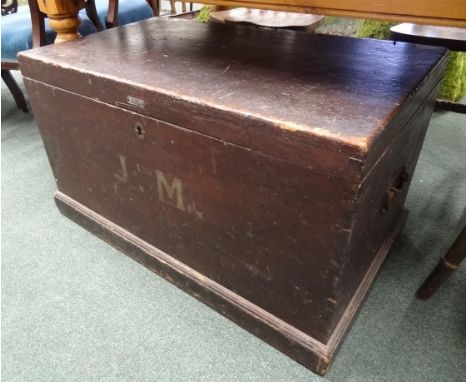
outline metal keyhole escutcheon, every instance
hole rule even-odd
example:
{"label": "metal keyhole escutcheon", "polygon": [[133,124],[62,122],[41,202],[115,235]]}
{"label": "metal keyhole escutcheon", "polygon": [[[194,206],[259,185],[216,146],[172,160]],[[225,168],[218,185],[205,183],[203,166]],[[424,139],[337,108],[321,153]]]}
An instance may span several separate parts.
{"label": "metal keyhole escutcheon", "polygon": [[139,122],[138,121],[135,125],[135,134],[138,140],[143,141],[145,138],[145,130],[143,124],[142,124]]}

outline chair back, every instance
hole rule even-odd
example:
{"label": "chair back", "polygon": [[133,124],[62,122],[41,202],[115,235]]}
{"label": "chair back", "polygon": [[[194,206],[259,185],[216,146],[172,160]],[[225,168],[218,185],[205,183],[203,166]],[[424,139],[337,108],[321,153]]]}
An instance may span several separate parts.
{"label": "chair back", "polygon": [[46,15],[42,12],[40,10],[38,5],[37,0],[28,0],[29,8],[31,16],[32,30],[32,43],[34,48],[46,45],[47,41],[45,31],[45,21]]}
{"label": "chair back", "polygon": [[2,16],[17,12],[18,5],[18,1],[16,0],[2,0],[1,3],[1,14]]}

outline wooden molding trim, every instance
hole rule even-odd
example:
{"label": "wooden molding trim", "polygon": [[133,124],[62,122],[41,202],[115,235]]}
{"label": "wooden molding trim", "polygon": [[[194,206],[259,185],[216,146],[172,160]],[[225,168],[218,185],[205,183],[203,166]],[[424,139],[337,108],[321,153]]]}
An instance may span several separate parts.
{"label": "wooden molding trim", "polygon": [[311,370],[321,375],[326,373],[336,352],[367,293],[394,240],[401,229],[406,216],[406,211],[393,231],[385,241],[332,335],[330,340],[326,345],[320,342],[210,279],[142,240],[59,191],[55,191],[54,197],[59,210],[66,216],[132,258],[223,315]]}

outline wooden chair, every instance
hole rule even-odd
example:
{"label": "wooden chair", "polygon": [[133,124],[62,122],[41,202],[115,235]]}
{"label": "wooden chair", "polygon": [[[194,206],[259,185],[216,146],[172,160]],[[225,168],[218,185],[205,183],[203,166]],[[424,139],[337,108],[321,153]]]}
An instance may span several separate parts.
{"label": "wooden chair", "polygon": [[143,20],[151,17],[160,15],[160,0],[97,0],[98,17],[104,22],[106,28],[110,28],[126,24]]}
{"label": "wooden chair", "polygon": [[[40,11],[36,0],[28,0],[29,6],[18,6],[18,0],[2,0],[2,26],[1,69],[2,78],[12,94],[19,109],[28,112],[26,100],[21,90],[10,71],[19,69],[16,55],[21,51],[53,43],[55,34],[45,21],[47,16]],[[85,8],[80,14],[81,23],[79,30],[80,34],[84,36],[104,30],[103,23],[108,28],[133,22],[152,17],[159,11],[157,0],[86,0]]]}
{"label": "wooden chair", "polygon": [[[176,5],[176,1],[174,0],[169,0],[171,9],[170,15],[177,15]],[[182,14],[185,13],[187,13],[187,9],[186,2],[182,2]],[[189,12],[192,12],[193,10],[193,4],[191,1],[189,4]],[[160,2],[160,0],[156,0],[158,1],[159,4]]]}
{"label": "wooden chair", "polygon": [[[5,60],[4,61],[2,57],[1,66],[1,76],[3,80],[13,96],[18,108],[25,112],[28,112],[28,107],[24,95],[21,90],[11,73],[10,70],[18,70],[18,65],[17,61],[13,60]],[[1,5],[1,17],[16,13],[18,9],[18,4],[17,0],[2,0]]]}
{"label": "wooden chair", "polygon": [[[23,93],[11,73],[11,70],[18,70],[19,68],[16,56],[19,51],[45,45],[50,42],[51,38],[46,34],[45,21],[46,15],[39,10],[36,0],[28,0],[30,7],[18,7],[18,0],[2,0],[2,45],[1,76],[14,98],[18,108],[25,112],[28,112],[27,104]],[[81,30],[86,31],[103,30],[102,25],[97,17],[94,0],[88,0],[86,4],[86,12],[90,21],[87,22],[92,23],[93,27],[87,24]],[[15,33],[15,31],[8,30],[10,23],[3,22],[4,18],[11,18],[11,27],[17,28],[18,33],[22,33],[25,35],[23,43],[17,44],[11,39],[9,33]],[[10,41],[13,45],[9,45]]]}

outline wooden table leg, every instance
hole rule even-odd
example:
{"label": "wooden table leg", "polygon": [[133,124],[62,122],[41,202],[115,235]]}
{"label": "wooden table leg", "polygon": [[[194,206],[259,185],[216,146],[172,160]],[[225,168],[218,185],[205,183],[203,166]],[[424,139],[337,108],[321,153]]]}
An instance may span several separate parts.
{"label": "wooden table leg", "polygon": [[425,300],[431,297],[433,294],[452,272],[458,268],[460,264],[466,256],[466,227],[464,227],[452,246],[436,267],[425,281],[416,294],[419,299]]}
{"label": "wooden table leg", "polygon": [[57,43],[77,39],[80,37],[78,30],[80,23],[80,19],[78,15],[79,10],[85,7],[85,0],[38,0],[39,9],[48,16],[50,27],[58,34],[54,42]]}

